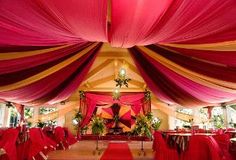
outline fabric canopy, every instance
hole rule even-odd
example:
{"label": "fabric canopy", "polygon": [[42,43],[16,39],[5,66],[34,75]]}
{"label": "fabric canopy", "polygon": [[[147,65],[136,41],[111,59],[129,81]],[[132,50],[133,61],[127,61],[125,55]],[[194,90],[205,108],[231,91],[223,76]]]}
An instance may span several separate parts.
{"label": "fabric canopy", "polygon": [[46,103],[51,104],[67,99],[70,95],[79,85],[87,73],[101,46],[101,42],[108,42],[114,47],[129,48],[136,65],[151,91],[161,100],[169,103],[179,104],[185,106],[203,106],[236,100],[236,23],[235,19],[236,11],[236,0],[230,0],[152,0],[85,0],[50,0],[22,0],[20,4],[12,1],[0,1],[0,4],[0,89],[0,99],[23,104],[41,104]]}

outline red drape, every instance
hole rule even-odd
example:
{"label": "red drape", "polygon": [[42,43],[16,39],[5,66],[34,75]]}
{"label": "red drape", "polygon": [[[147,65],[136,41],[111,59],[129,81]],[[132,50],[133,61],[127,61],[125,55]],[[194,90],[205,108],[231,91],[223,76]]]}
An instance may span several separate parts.
{"label": "red drape", "polygon": [[112,97],[112,95],[104,93],[97,93],[87,92],[88,93],[85,93],[86,102],[85,100],[86,105],[87,106],[82,109],[86,110],[81,112],[84,113],[85,113],[84,118],[81,123],[80,126],[83,127],[88,124],[90,120],[97,105],[118,103],[118,104],[123,105],[131,105],[132,109],[135,108],[134,110],[136,113],[142,109],[142,106],[145,106],[144,97],[144,93],[121,93],[121,96],[119,100],[114,100]]}

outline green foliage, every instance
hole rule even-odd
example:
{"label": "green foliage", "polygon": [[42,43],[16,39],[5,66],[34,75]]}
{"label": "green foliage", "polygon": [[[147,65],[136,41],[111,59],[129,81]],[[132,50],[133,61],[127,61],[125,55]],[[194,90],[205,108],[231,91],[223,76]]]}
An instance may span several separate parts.
{"label": "green foliage", "polygon": [[149,90],[145,89],[145,101],[150,101],[151,99],[151,92]]}
{"label": "green foliage", "polygon": [[213,123],[214,127],[220,129],[218,128],[223,128],[224,124],[224,120],[222,115],[214,115],[212,118]]}
{"label": "green foliage", "polygon": [[149,112],[146,114],[147,120],[151,122],[153,119],[153,113],[151,112]]}
{"label": "green foliage", "polygon": [[105,129],[105,125],[103,119],[101,117],[94,115],[92,118],[92,133],[96,135],[102,135],[104,133]]}
{"label": "green foliage", "polygon": [[133,131],[132,130],[132,134],[142,136],[146,136],[150,138],[152,137],[152,135],[151,130],[153,129],[154,130],[158,130],[161,124],[161,120],[157,119],[159,118],[154,117],[152,112],[150,112],[145,115],[145,116],[141,114],[137,115],[136,118],[135,127]]}
{"label": "green foliage", "polygon": [[119,121],[119,116],[120,115],[116,114],[113,119],[116,125]]}
{"label": "green foliage", "polygon": [[78,111],[75,116],[74,118],[79,124],[82,120],[83,116],[81,112],[79,111]]}
{"label": "green foliage", "polygon": [[88,129],[88,126],[86,124],[85,126],[81,128],[80,132],[82,135],[86,133]]}
{"label": "green foliage", "polygon": [[156,130],[154,131],[158,130],[161,124],[161,120],[157,118],[154,118],[152,121],[152,129]]}
{"label": "green foliage", "polygon": [[37,123],[37,127],[43,128],[45,125],[45,123],[40,121]]}
{"label": "green foliage", "polygon": [[53,112],[57,110],[56,108],[42,107],[39,109],[39,114],[47,114]]}
{"label": "green foliage", "polygon": [[134,135],[145,136],[149,137],[150,138],[152,137],[151,128],[151,122],[152,121],[148,120],[147,116],[145,116],[140,114],[136,116],[135,129],[134,127],[133,133]]}
{"label": "green foliage", "polygon": [[49,126],[54,126],[58,123],[54,120],[48,120],[50,121],[46,121],[44,122],[40,121],[37,123],[37,127],[44,128],[42,127]]}
{"label": "green foliage", "polygon": [[33,116],[33,108],[25,108],[24,111],[24,115],[26,119],[34,117]]}

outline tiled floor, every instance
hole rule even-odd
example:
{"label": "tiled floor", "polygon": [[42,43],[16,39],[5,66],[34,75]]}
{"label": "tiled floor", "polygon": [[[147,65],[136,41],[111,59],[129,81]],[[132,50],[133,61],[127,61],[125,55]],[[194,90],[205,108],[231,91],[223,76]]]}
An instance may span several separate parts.
{"label": "tiled floor", "polygon": [[[105,149],[106,149],[109,142],[110,141],[100,141],[99,144],[99,148],[101,151],[100,155],[96,154],[97,155],[94,155],[94,151],[96,147],[96,141],[81,141],[77,143],[73,145],[72,145],[70,149],[65,151],[56,151],[49,153],[49,160],[99,160],[99,159],[102,155]],[[139,155],[139,154],[141,147],[141,142],[137,141],[131,141],[133,142],[128,142],[129,147],[132,153],[134,160],[152,160],[154,156],[154,152],[152,150],[152,142],[144,142],[144,149],[146,154],[144,155]],[[115,142],[119,143],[116,141],[115,141]],[[118,142],[121,143],[123,142]]]}

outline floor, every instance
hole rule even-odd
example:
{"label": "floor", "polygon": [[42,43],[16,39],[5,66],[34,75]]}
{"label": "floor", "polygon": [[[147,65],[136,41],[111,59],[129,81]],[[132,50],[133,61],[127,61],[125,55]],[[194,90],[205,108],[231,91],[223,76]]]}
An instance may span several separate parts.
{"label": "floor", "polygon": [[[100,154],[98,154],[98,152],[94,154],[94,151],[96,147],[96,141],[80,141],[73,145],[72,145],[70,149],[65,151],[56,151],[49,153],[49,160],[99,160],[105,150],[106,149],[109,142],[110,141],[100,141],[99,144]],[[129,141],[128,144],[133,156],[134,160],[153,160],[154,154],[154,153],[152,150],[152,142],[144,142],[144,147],[145,155],[142,154],[142,155],[139,154],[141,147],[141,142],[139,141]],[[115,141],[113,142],[122,143],[126,143],[121,141],[120,142]]]}

